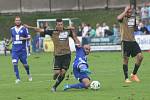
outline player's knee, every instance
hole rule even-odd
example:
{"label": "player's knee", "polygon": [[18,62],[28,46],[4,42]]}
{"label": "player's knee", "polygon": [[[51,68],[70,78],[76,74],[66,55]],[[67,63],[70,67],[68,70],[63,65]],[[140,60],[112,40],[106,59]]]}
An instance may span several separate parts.
{"label": "player's knee", "polygon": [[143,56],[142,54],[139,59],[141,60],[139,61],[142,61],[144,57]]}
{"label": "player's knee", "polygon": [[139,62],[141,62],[143,59],[144,58],[142,54],[139,54],[138,57],[137,57]]}
{"label": "player's knee", "polygon": [[61,69],[61,74],[63,77],[66,73],[66,70],[65,69]]}
{"label": "player's knee", "polygon": [[90,81],[88,78],[84,78],[82,81],[84,84],[86,89],[87,88],[89,87],[91,82]]}
{"label": "player's knee", "polygon": [[57,73],[53,75],[53,80],[56,80],[59,74]]}
{"label": "player's knee", "polygon": [[86,88],[88,88],[90,86],[90,82],[85,82],[87,83],[84,83]]}
{"label": "player's knee", "polygon": [[28,67],[30,65],[26,64],[23,64],[24,67]]}
{"label": "player's knee", "polygon": [[129,61],[128,57],[124,57],[123,59],[123,63],[126,64],[128,64],[128,59]]}

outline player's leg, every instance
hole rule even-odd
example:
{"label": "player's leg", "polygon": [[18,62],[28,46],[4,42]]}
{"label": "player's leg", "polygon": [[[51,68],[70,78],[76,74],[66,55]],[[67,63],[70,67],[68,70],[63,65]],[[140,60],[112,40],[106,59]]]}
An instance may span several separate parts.
{"label": "player's leg", "polygon": [[142,56],[141,50],[138,44],[135,42],[133,45],[134,49],[133,47],[132,57],[135,57],[135,65],[133,71],[131,75],[131,79],[134,81],[140,82],[138,81],[140,81],[136,74],[137,74],[139,68],[143,59],[143,54]]}
{"label": "player's leg", "polygon": [[27,62],[27,53],[24,51],[23,50],[19,56],[19,58],[25,69],[28,76],[29,81],[32,81],[32,76],[31,78],[30,70],[29,66]]}
{"label": "player's leg", "polygon": [[[58,76],[54,85],[53,86],[53,90],[55,90],[56,92],[56,89],[63,80],[65,76],[66,70],[62,69],[61,70]],[[53,92],[54,92],[55,91],[53,91]]]}
{"label": "player's leg", "polygon": [[130,43],[126,41],[123,41],[122,43],[122,47],[123,61],[123,69],[125,80],[126,83],[130,83],[131,82],[128,77],[128,64],[130,53]]}
{"label": "player's leg", "polygon": [[52,88],[53,93],[55,90],[56,92],[56,89],[61,82],[62,82],[69,67],[71,59],[71,55],[69,54],[65,55],[59,57],[55,57],[55,69],[59,69],[60,67],[60,71],[56,73],[58,74],[55,74],[55,78],[57,75],[56,81]]}
{"label": "player's leg", "polygon": [[[80,82],[81,83],[73,84],[68,85],[70,84],[68,84],[64,85],[64,89],[65,91],[72,88],[79,89],[85,88],[89,87],[90,83],[90,78],[89,78],[87,73],[81,71],[78,65],[79,64],[73,66],[73,71],[75,78],[79,80]],[[81,67],[81,66],[80,65],[80,67]]]}
{"label": "player's leg", "polygon": [[89,87],[91,82],[89,78],[87,77],[88,78],[84,78],[79,82],[81,83],[73,84],[68,84],[64,85],[64,91],[68,90],[69,89],[73,89],[71,88],[77,89],[88,88]]}
{"label": "player's leg", "polygon": [[18,66],[18,58],[19,60],[18,55],[16,52],[12,52],[12,63],[13,65],[16,78],[16,83],[19,83],[20,79],[19,71]]}

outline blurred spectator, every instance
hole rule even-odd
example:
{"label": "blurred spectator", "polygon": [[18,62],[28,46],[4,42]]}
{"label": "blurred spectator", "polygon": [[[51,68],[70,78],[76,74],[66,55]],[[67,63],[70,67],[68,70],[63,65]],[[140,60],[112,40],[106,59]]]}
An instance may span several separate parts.
{"label": "blurred spectator", "polygon": [[120,36],[119,35],[119,30],[116,24],[113,24],[113,29],[112,29],[113,31],[113,35],[116,37]]}
{"label": "blurred spectator", "polygon": [[82,37],[85,38],[83,37],[88,37],[88,32],[89,28],[87,24],[83,23],[82,24]]}
{"label": "blurred spectator", "polygon": [[96,25],[96,36],[98,37],[102,37],[102,28],[98,22]]}
{"label": "blurred spectator", "polygon": [[144,34],[149,34],[149,32],[147,28],[146,28],[142,22],[140,22],[137,28],[137,31],[141,31],[141,35]]}
{"label": "blurred spectator", "polygon": [[146,25],[147,30],[148,28],[149,34],[150,32],[150,24],[148,25]]}
{"label": "blurred spectator", "polygon": [[148,7],[148,13],[149,23],[150,25],[150,1]]}
{"label": "blurred spectator", "polygon": [[4,55],[7,56],[7,51],[10,51],[11,54],[11,45],[8,46],[8,44],[10,40],[5,38],[4,39],[4,45],[3,43],[4,47]]}
{"label": "blurred spectator", "polygon": [[147,3],[144,3],[144,5],[141,9],[141,16],[142,22],[146,23],[148,20],[148,10]]}
{"label": "blurred spectator", "polygon": [[77,34],[77,36],[82,36],[82,28],[81,23],[78,27]]}
{"label": "blurred spectator", "polygon": [[105,22],[104,22],[102,26],[102,37],[107,36],[107,34],[109,30],[109,26],[107,26]]}
{"label": "blurred spectator", "polygon": [[82,23],[82,44],[86,44],[89,43],[88,31],[89,29],[88,25],[84,23]]}
{"label": "blurred spectator", "polygon": [[96,32],[95,29],[93,29],[89,24],[89,31],[88,29],[89,38],[92,38],[96,36]]}

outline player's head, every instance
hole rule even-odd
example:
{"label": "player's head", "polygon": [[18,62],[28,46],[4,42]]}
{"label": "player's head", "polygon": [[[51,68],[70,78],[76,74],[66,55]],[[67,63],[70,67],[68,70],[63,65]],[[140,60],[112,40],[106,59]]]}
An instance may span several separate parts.
{"label": "player's head", "polygon": [[56,28],[58,31],[62,31],[64,27],[63,24],[63,20],[61,19],[56,19]]}
{"label": "player's head", "polygon": [[21,24],[21,18],[18,16],[16,16],[15,19],[15,24],[16,26],[20,26]]}
{"label": "player's head", "polygon": [[86,54],[87,56],[90,52],[90,48],[91,49],[89,44],[84,44],[83,47]]}

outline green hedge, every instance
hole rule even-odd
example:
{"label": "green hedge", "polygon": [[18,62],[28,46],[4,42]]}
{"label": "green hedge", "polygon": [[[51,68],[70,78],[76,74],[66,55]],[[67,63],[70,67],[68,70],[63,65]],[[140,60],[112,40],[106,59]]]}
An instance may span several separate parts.
{"label": "green hedge", "polygon": [[[24,23],[31,25],[36,26],[36,20],[39,19],[48,18],[46,19],[55,18],[72,18],[76,17],[81,19],[81,21],[91,24],[94,28],[97,22],[101,23],[105,22],[110,26],[112,26],[112,24],[117,22],[116,17],[120,12],[120,10],[118,9],[106,9],[108,10],[102,9],[95,9],[97,10],[93,10],[77,11],[72,11],[56,12],[51,12],[53,13],[48,12],[44,12],[28,13],[20,14],[23,24]],[[9,38],[10,36],[9,32],[9,28],[13,26],[14,24],[14,17],[18,14],[8,14],[6,15],[1,15],[0,18],[0,38],[1,40],[4,36],[5,37]],[[34,31],[32,30],[30,30],[31,35],[33,35]]]}

